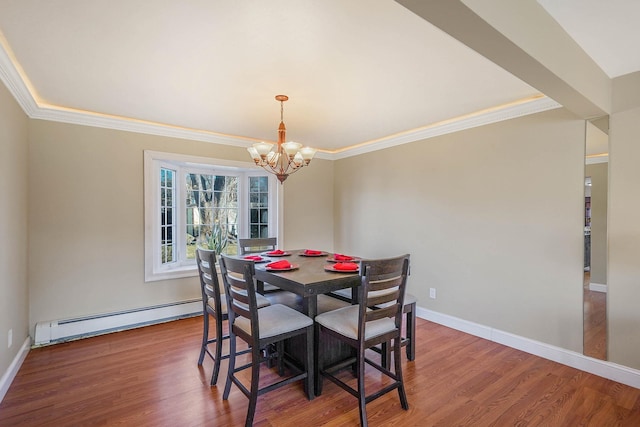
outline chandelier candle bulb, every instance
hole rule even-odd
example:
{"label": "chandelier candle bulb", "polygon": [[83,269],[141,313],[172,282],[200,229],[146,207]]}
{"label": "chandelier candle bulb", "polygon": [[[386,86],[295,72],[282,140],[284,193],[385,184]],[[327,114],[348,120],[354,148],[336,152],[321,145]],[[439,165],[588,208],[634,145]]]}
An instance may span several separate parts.
{"label": "chandelier candle bulb", "polygon": [[263,168],[268,172],[276,175],[281,184],[285,181],[288,176],[303,167],[309,165],[317,150],[310,147],[302,147],[302,144],[293,141],[285,142],[286,134],[286,128],[283,119],[283,102],[288,100],[288,96],[284,95],[278,95],[274,98],[281,103],[281,120],[278,130],[278,141],[277,145],[261,142],[256,143],[247,149],[255,164]]}
{"label": "chandelier candle bulb", "polygon": [[311,147],[306,146],[300,149],[299,153],[304,160],[307,165],[311,161],[315,154],[317,150]]}
{"label": "chandelier candle bulb", "polygon": [[254,161],[257,163],[261,160],[261,157],[256,148],[252,146],[253,147],[248,147],[247,149],[249,152]]}
{"label": "chandelier candle bulb", "polygon": [[288,142],[284,143],[283,142],[282,146],[288,155],[290,159],[293,159],[298,152],[298,151],[302,146],[302,144],[291,141]]}
{"label": "chandelier candle bulb", "polygon": [[263,142],[258,142],[260,143],[253,144],[253,147],[262,158],[264,158],[271,150],[273,146],[273,144],[271,144]]}
{"label": "chandelier candle bulb", "polygon": [[305,165],[305,161],[301,153],[299,152],[297,152],[294,157],[293,161],[295,165],[296,169]]}

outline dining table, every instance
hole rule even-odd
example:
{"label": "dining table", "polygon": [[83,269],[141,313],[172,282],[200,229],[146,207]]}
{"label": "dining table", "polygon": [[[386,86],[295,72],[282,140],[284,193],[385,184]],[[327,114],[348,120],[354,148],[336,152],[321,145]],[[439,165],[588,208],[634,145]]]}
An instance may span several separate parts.
{"label": "dining table", "polygon": [[[331,262],[335,254],[322,251],[310,251],[314,252],[321,252],[313,255],[306,254],[307,250],[303,249],[283,251],[286,253],[280,257],[274,257],[268,253],[260,254],[273,262],[280,259],[286,259],[294,267],[285,271],[272,270],[267,267],[271,262],[263,262],[255,263],[255,274],[258,292],[262,290],[265,282],[296,294],[302,297],[302,312],[313,319],[318,313],[318,295],[327,294],[337,290],[350,288],[355,302],[357,290],[361,282],[361,278],[358,270],[345,272],[332,270],[335,263]],[[328,339],[324,342],[322,353],[324,355],[322,364],[344,359],[353,353],[353,349],[337,340]],[[292,338],[286,346],[287,353],[300,363],[304,356],[301,352],[305,344]],[[314,356],[314,366],[310,367],[314,373],[315,390],[318,390],[319,375]],[[314,397],[315,393],[313,391],[310,396]],[[320,351],[316,347],[314,351]]]}
{"label": "dining table", "polygon": [[261,254],[273,261],[285,259],[296,267],[285,271],[268,270],[268,262],[255,264],[255,275],[258,292],[262,289],[265,282],[294,293],[302,297],[302,312],[313,319],[318,313],[318,304],[317,299],[318,295],[330,293],[337,290],[351,288],[353,293],[360,284],[361,278],[357,271],[345,272],[338,272],[329,270],[333,263],[329,262],[334,254],[322,251],[321,254],[305,255],[305,249],[283,251],[286,255],[277,258],[267,254]]}

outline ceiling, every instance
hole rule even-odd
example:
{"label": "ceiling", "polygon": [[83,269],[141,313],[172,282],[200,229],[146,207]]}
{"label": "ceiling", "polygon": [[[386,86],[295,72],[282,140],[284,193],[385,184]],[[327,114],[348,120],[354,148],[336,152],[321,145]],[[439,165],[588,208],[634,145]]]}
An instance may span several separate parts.
{"label": "ceiling", "polygon": [[601,68],[611,79],[633,72],[640,71],[640,24],[640,1],[634,0],[537,0],[545,9]]}
{"label": "ceiling", "polygon": [[[273,96],[284,93],[291,99],[283,105],[288,138],[333,153],[426,129],[438,124],[539,99],[539,92],[392,0],[269,0],[238,0],[234,1],[192,0],[171,1],[145,0],[0,0],[0,47],[4,48],[4,68],[16,68],[0,75],[15,75],[19,81],[6,85],[18,89],[22,84],[42,117],[84,117],[104,119],[105,126],[126,122],[190,132],[207,140],[248,146],[252,141],[276,139],[281,107]],[[638,25],[640,2],[617,0],[603,2],[592,0],[539,1],[610,77],[640,70]]]}

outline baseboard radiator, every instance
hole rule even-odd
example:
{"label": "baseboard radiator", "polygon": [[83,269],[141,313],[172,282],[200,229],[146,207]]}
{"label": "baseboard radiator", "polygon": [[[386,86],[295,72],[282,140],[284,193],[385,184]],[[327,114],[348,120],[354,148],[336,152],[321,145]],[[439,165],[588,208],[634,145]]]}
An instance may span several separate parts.
{"label": "baseboard radiator", "polygon": [[38,322],[35,327],[35,334],[33,347],[37,347],[99,335],[114,332],[190,317],[202,314],[202,299],[174,303],[104,314],[64,320]]}

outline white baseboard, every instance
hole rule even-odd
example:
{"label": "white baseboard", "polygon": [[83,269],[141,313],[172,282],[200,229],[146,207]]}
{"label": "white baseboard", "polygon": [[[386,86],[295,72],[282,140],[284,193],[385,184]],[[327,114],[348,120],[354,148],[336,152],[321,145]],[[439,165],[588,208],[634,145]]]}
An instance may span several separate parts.
{"label": "white baseboard", "polygon": [[17,374],[30,349],[31,343],[31,339],[28,335],[20,349],[14,358],[12,362],[7,370],[0,379],[0,403],[3,400],[13,380]]}
{"label": "white baseboard", "polygon": [[485,339],[538,356],[550,360],[636,388],[640,388],[640,371],[610,362],[592,358],[579,353],[544,343],[502,331],[472,322],[423,308],[417,307],[416,313],[418,317]]}
{"label": "white baseboard", "polygon": [[34,347],[46,345],[134,328],[196,315],[202,313],[202,300],[198,299],[175,303],[99,315],[73,319],[39,322],[35,325]]}
{"label": "white baseboard", "polygon": [[607,291],[607,285],[605,284],[593,283],[589,283],[589,290],[594,291],[606,293]]}

